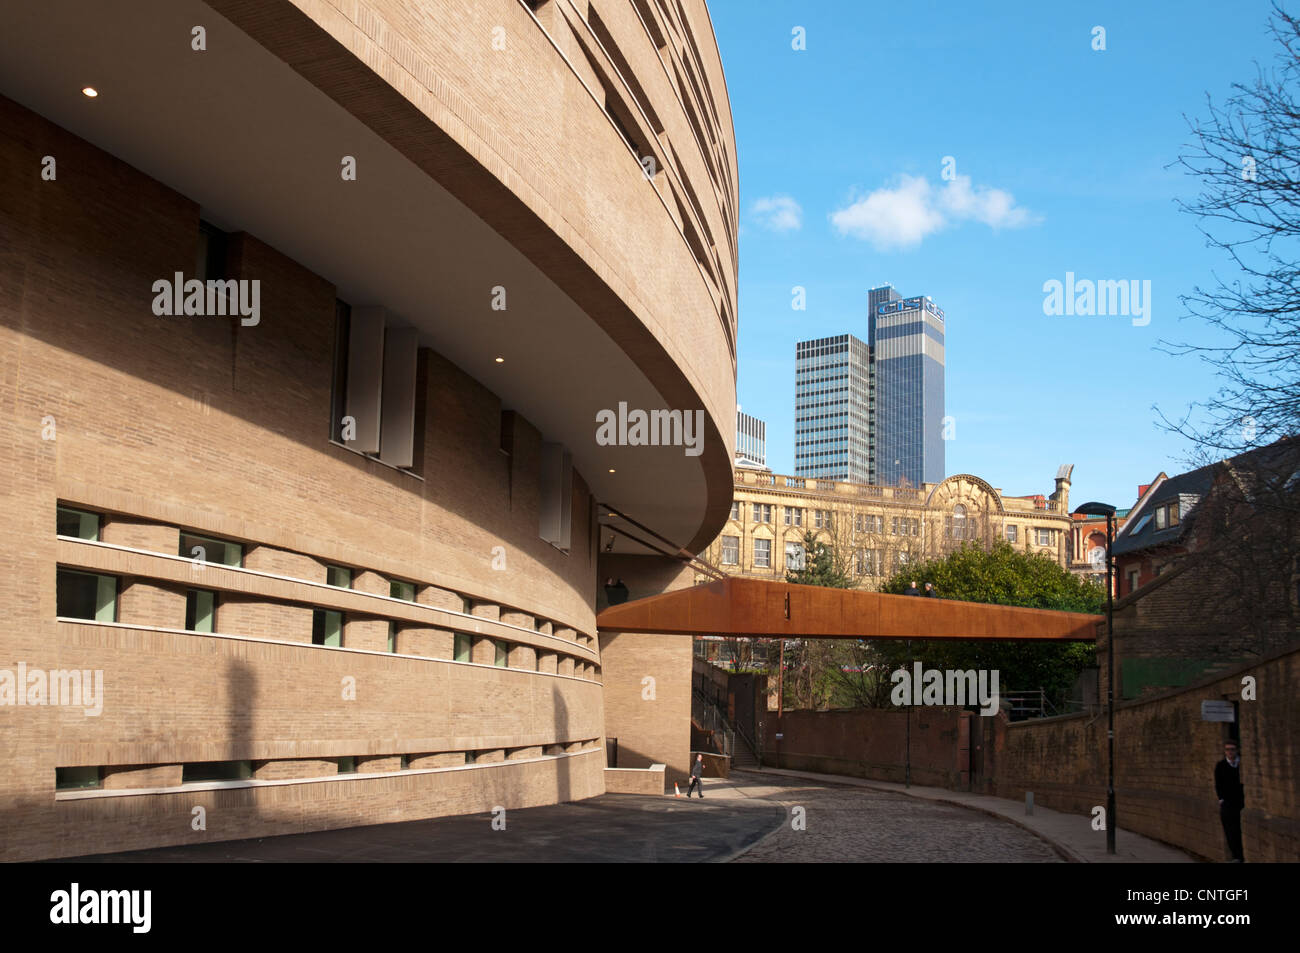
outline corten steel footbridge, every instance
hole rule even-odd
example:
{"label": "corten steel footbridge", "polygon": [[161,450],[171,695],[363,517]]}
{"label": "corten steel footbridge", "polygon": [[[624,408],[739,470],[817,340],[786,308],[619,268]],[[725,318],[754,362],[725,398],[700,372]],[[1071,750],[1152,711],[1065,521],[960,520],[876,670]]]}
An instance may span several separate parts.
{"label": "corten steel footbridge", "polygon": [[1047,642],[1094,642],[1105,616],[812,586],[726,576],[708,583],[612,606],[598,613],[597,626],[603,631],[691,635],[724,635],[769,638],[1008,640]]}

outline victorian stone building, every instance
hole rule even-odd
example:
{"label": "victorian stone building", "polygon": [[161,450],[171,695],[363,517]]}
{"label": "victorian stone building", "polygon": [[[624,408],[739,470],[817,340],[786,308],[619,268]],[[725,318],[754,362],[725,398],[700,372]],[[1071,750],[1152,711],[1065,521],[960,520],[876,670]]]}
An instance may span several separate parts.
{"label": "victorian stone building", "polygon": [[730,520],[705,554],[710,563],[729,574],[778,579],[803,565],[805,534],[810,531],[838,551],[861,588],[874,589],[901,568],[950,552],[971,541],[986,546],[1001,538],[1023,552],[1047,555],[1065,568],[1069,563],[1073,525],[1069,510],[1071,465],[1060,467],[1051,495],[1009,496],[977,476],[958,473],[939,482],[913,488],[880,486],[737,470]]}

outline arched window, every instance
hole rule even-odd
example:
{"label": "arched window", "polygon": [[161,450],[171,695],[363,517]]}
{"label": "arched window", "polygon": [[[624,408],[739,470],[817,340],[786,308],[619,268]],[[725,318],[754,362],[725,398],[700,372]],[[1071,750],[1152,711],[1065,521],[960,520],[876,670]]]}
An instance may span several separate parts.
{"label": "arched window", "polygon": [[958,504],[953,507],[952,526],[952,537],[958,539],[963,539],[967,538],[967,524],[966,509],[963,504]]}

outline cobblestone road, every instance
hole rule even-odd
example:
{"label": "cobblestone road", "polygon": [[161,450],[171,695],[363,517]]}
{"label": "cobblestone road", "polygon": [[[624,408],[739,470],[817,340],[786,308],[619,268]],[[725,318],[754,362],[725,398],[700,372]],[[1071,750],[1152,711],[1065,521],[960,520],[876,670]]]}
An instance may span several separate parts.
{"label": "cobblestone road", "polygon": [[[788,818],[782,828],[736,858],[735,862],[764,863],[797,862],[911,862],[934,863],[987,862],[1063,862],[1059,855],[1037,836],[1015,825],[980,812],[886,792],[768,776],[737,774],[725,787],[710,792],[720,798],[742,800],[759,799],[783,806]],[[802,808],[803,831],[794,829],[795,808]]]}
{"label": "cobblestone road", "polygon": [[[94,862],[695,862],[733,859],[743,862],[1052,862],[1060,859],[1046,843],[1016,825],[979,812],[882,791],[777,775],[738,772],[731,780],[705,779],[706,799],[607,795],[584,801],[510,811],[506,831],[494,830],[491,815],[471,815],[242,840],[183,845],[76,859]],[[794,807],[804,808],[805,830],[791,828]]]}

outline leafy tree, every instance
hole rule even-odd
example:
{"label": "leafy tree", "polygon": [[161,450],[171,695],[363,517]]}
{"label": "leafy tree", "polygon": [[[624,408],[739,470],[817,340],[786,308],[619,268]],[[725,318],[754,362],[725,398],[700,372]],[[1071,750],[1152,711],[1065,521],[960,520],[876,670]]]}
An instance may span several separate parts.
{"label": "leafy tree", "polygon": [[[912,579],[932,583],[942,599],[1096,614],[1104,610],[1105,588],[1069,572],[1048,556],[1018,552],[1003,540],[986,549],[974,544],[896,573],[880,588],[882,592],[901,594]],[[1001,692],[1044,689],[1048,702],[1058,709],[1062,709],[1068,692],[1083,669],[1096,663],[1095,647],[1089,643],[1042,644],[1033,642],[932,640],[913,642],[910,655],[906,643],[890,640],[873,643],[884,672],[918,660],[927,668],[952,669],[985,668],[999,671]]]}

